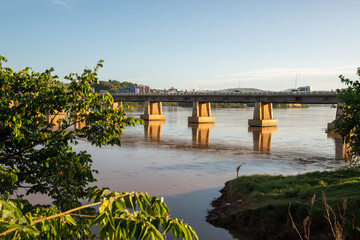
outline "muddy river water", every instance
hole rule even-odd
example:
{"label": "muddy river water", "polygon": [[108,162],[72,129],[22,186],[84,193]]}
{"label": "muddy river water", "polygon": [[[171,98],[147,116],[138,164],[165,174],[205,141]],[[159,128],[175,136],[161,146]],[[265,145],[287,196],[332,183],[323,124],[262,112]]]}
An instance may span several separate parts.
{"label": "muddy river water", "polygon": [[[122,146],[98,148],[87,143],[82,142],[76,146],[76,150],[87,150],[93,157],[95,169],[99,170],[97,186],[101,187],[106,186],[115,191],[143,191],[159,197],[163,196],[170,209],[171,216],[183,219],[194,227],[200,239],[248,239],[239,233],[229,232],[225,229],[217,228],[207,223],[205,219],[212,200],[220,196],[219,190],[223,187],[225,182],[236,177],[236,168],[242,163],[246,163],[239,169],[239,175],[245,175],[261,173],[274,174],[295,174],[310,171],[332,169],[343,165],[342,161],[337,159],[341,156],[341,145],[339,140],[325,133],[327,123],[333,121],[335,116],[335,109],[328,106],[312,106],[302,109],[274,109],[274,116],[278,121],[278,127],[264,130],[248,127],[247,120],[252,117],[253,108],[231,109],[212,109],[212,114],[215,118],[215,124],[202,126],[188,125],[187,117],[191,115],[192,108],[174,107],[164,107],[163,112],[167,118],[165,123],[153,123],[126,128],[125,133],[122,137]],[[138,117],[144,111],[140,108],[128,114]]]}

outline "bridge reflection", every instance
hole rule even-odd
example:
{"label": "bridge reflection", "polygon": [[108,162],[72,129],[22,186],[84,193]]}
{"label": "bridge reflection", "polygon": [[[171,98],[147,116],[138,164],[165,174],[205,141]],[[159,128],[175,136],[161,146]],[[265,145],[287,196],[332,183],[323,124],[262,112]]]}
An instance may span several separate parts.
{"label": "bridge reflection", "polygon": [[270,152],[271,150],[272,139],[272,135],[277,132],[277,127],[249,127],[248,130],[248,132],[252,132],[253,134],[253,150],[257,151],[266,152]]}
{"label": "bridge reflection", "polygon": [[200,147],[208,147],[210,144],[210,137],[211,129],[215,127],[215,124],[213,123],[189,123],[187,127],[192,128],[192,139],[193,145]]}
{"label": "bridge reflection", "polygon": [[335,158],[336,160],[345,159],[347,155],[346,150],[347,144],[345,144],[341,136],[337,133],[327,133],[327,137],[330,138],[334,139],[335,145]]}
{"label": "bridge reflection", "polygon": [[144,121],[144,130],[145,138],[151,141],[156,142],[160,142],[161,140],[162,126],[167,122],[163,121]]}
{"label": "bridge reflection", "polygon": [[[267,153],[271,152],[273,134],[276,134],[278,130],[278,127],[249,127],[248,130],[249,134],[251,131],[253,138],[253,150],[260,152]],[[192,146],[198,148],[209,148],[210,144],[211,130],[216,127],[214,123],[189,123],[187,128],[191,128],[192,142]],[[152,142],[160,143],[162,140],[162,127],[167,123],[164,121],[144,121],[144,135],[146,139]],[[336,133],[328,133],[326,137],[334,139],[335,147],[335,160],[344,159],[346,156],[346,146],[343,142],[340,135]],[[190,147],[189,142],[185,142],[181,141],[180,145]],[[166,145],[166,139],[164,143]]]}

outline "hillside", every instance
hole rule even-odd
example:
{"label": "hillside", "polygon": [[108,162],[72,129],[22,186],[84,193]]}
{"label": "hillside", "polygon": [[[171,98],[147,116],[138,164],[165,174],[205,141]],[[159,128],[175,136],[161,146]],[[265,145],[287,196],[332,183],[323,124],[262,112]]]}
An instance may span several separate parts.
{"label": "hillside", "polygon": [[262,90],[254,88],[228,88],[230,89],[217,90],[215,91],[228,92],[240,91],[243,92],[264,92],[264,90]]}
{"label": "hillside", "polygon": [[92,86],[94,87],[96,92],[98,92],[101,90],[106,90],[110,92],[111,93],[117,93],[118,91],[118,89],[125,88],[132,88],[137,87],[139,86],[135,83],[128,82],[126,81],[122,82],[115,80],[110,80],[108,81],[100,81],[100,83]]}

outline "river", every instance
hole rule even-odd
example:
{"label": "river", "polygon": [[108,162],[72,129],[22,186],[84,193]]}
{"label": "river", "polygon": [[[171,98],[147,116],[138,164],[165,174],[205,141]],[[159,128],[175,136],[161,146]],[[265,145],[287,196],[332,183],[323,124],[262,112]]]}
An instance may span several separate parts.
{"label": "river", "polygon": [[[159,197],[163,196],[170,209],[171,216],[183,219],[194,227],[200,239],[247,239],[247,237],[235,232],[230,234],[227,230],[214,227],[205,221],[208,210],[212,208],[210,204],[212,200],[220,196],[219,190],[223,187],[225,182],[236,177],[236,169],[240,164],[245,163],[239,170],[239,175],[245,175],[261,173],[274,174],[295,174],[311,171],[332,169],[344,165],[342,161],[337,159],[341,156],[341,146],[338,140],[325,133],[327,123],[333,121],[335,116],[335,109],[328,106],[312,106],[308,108],[274,109],[274,116],[278,121],[278,127],[265,129],[248,128],[247,120],[253,116],[253,108],[229,109],[212,109],[212,114],[215,118],[215,125],[188,126],[187,117],[191,115],[192,108],[174,107],[163,107],[163,112],[166,116],[166,123],[153,123],[126,128],[123,135],[121,147],[109,146],[98,148],[82,141],[74,149],[79,150],[87,150],[93,157],[95,169],[99,170],[97,186],[102,187],[106,186],[115,191],[142,191]],[[143,113],[143,109],[139,108],[128,114],[138,117]]]}

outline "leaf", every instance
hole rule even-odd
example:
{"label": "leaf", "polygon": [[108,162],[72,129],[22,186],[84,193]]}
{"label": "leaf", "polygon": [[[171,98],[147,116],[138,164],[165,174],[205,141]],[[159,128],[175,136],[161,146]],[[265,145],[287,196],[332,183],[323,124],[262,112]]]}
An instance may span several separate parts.
{"label": "leaf", "polygon": [[15,228],[21,228],[22,226],[23,225],[15,224],[11,224],[3,226],[8,229]]}
{"label": "leaf", "polygon": [[117,209],[117,210],[121,210],[125,209],[125,208],[124,204],[120,201],[122,200],[118,198],[117,200],[116,198],[115,205]]}
{"label": "leaf", "polygon": [[104,218],[106,218],[106,212],[103,212],[97,216],[93,221],[94,224],[98,224],[103,221]]}
{"label": "leaf", "polygon": [[69,215],[65,215],[66,222],[70,223],[75,226],[77,225],[76,222],[73,217]]}
{"label": "leaf", "polygon": [[105,210],[108,206],[110,201],[107,199],[106,199],[99,208],[100,213],[104,212]]}
{"label": "leaf", "polygon": [[15,217],[15,216],[13,212],[8,210],[3,210],[2,213],[2,219],[16,218]]}
{"label": "leaf", "polygon": [[[161,215],[169,216],[169,211],[167,206],[157,198],[149,196],[145,193],[126,193],[112,192],[108,189],[99,189],[86,187],[95,180],[91,156],[84,151],[75,152],[71,145],[77,143],[77,139],[83,139],[97,146],[112,145],[121,145],[118,135],[123,133],[125,127],[141,123],[142,120],[127,116],[125,110],[118,108],[114,110],[103,108],[112,104],[115,100],[110,95],[100,96],[94,93],[93,84],[100,83],[97,74],[102,61],[92,70],[87,68],[80,74],[69,74],[64,78],[70,82],[66,88],[53,73],[53,68],[41,73],[35,72],[28,68],[18,71],[14,71],[1,65],[5,58],[0,56],[0,78],[2,82],[0,87],[1,99],[1,116],[3,120],[3,124],[0,130],[0,163],[0,173],[2,177],[2,192],[9,197],[21,186],[30,186],[26,190],[26,194],[38,193],[46,194],[53,199],[53,207],[47,208],[37,208],[30,213],[25,214],[25,209],[20,205],[0,200],[1,218],[0,225],[2,229],[16,227],[24,230],[15,229],[4,238],[55,239],[89,239],[90,232],[90,224],[100,224],[99,239],[113,238],[118,234],[131,238],[148,237],[156,238],[162,236],[157,227],[159,221],[170,222],[159,217]],[[99,207],[100,212],[94,220],[83,217],[77,222],[72,216],[61,212],[76,208],[82,205],[79,201],[87,196],[90,202],[104,200]],[[83,128],[74,130],[70,128],[81,121],[87,125]],[[80,214],[86,215],[87,209],[81,209]],[[172,224],[168,231],[176,231]],[[32,227],[28,226],[36,221],[39,222]],[[32,235],[40,233],[37,238]],[[49,220],[48,216],[55,217]],[[139,207],[142,211],[136,211]]]}
{"label": "leaf", "polygon": [[109,222],[111,227],[114,232],[116,228],[115,227],[115,222],[113,216],[110,214],[107,215],[109,221],[107,222]]}
{"label": "leaf", "polygon": [[132,220],[129,224],[129,238],[130,238],[132,239],[135,235],[137,228],[137,224],[133,221]]}

